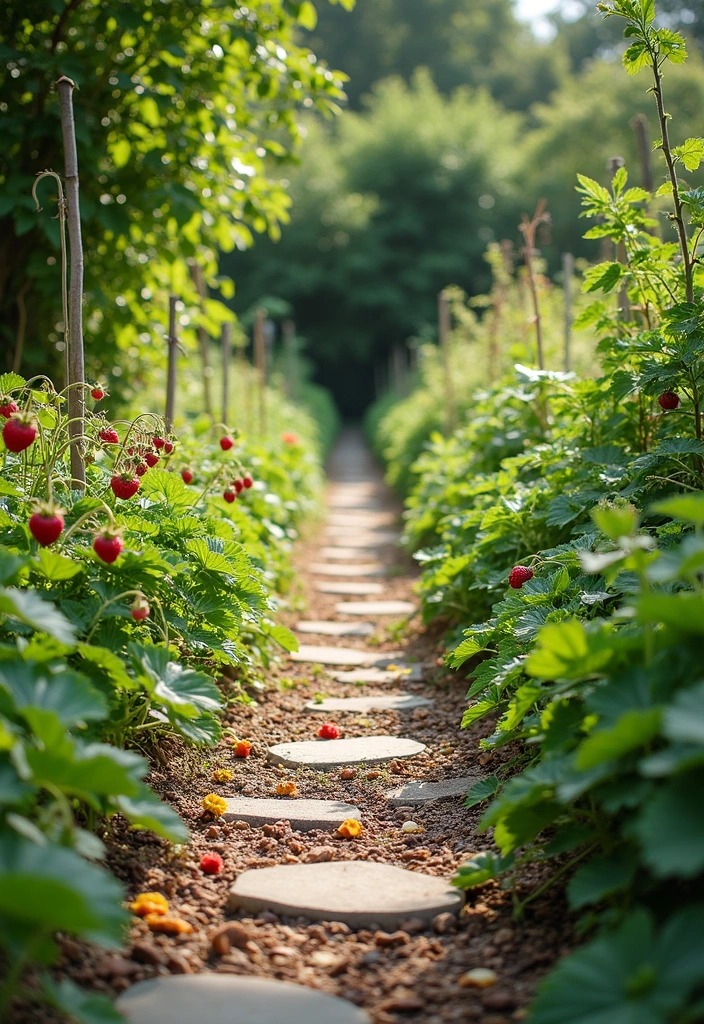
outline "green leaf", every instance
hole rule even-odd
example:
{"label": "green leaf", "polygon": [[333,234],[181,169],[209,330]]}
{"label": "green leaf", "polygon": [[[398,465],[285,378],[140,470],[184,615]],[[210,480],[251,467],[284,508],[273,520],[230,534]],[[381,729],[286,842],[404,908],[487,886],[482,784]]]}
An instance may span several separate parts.
{"label": "green leaf", "polygon": [[300,6],[298,14],[298,22],[306,29],[311,31],[314,30],[317,24],[317,13],[313,4],[307,0],[303,0]]}
{"label": "green leaf", "polygon": [[571,909],[576,910],[590,903],[597,903],[630,885],[634,877],[637,864],[633,851],[621,851],[608,856],[594,857],[580,867],[571,878],[567,888],[568,901]]}
{"label": "green leaf", "polygon": [[651,58],[646,43],[642,40],[638,40],[627,48],[622,57],[623,64],[629,75],[634,75],[651,63]]}
{"label": "green leaf", "polygon": [[156,834],[172,842],[185,843],[190,839],[187,827],[178,814],[160,799],[145,785],[137,797],[118,796],[115,801],[115,805],[120,811],[133,825],[150,830]]}
{"label": "green leaf", "polygon": [[458,868],[457,873],[451,880],[451,884],[463,889],[473,888],[499,876],[512,867],[514,860],[513,856],[503,857],[491,851],[486,851],[477,854]]}
{"label": "green leaf", "polygon": [[481,779],[471,784],[464,801],[464,807],[471,808],[491,798],[497,791],[501,784],[499,780],[496,776],[491,776],[484,779]]}
{"label": "green leaf", "polygon": [[701,162],[704,157],[704,138],[689,138],[681,145],[673,148],[674,155],[681,160],[688,172],[696,171],[699,167]]}
{"label": "green leaf", "polygon": [[101,694],[93,688],[85,677],[63,665],[38,665],[17,660],[9,663],[0,662],[0,684],[10,695],[16,709],[24,713],[30,708],[53,712],[64,725],[73,725],[79,722],[104,718],[107,711],[107,705]]}
{"label": "green leaf", "polygon": [[116,168],[119,169],[123,167],[129,162],[132,149],[130,143],[127,139],[123,138],[107,148]]}
{"label": "green leaf", "polygon": [[617,262],[606,262],[588,269],[584,275],[583,292],[591,292],[599,290],[609,293],[614,290],[627,270],[625,266]]}
{"label": "green leaf", "polygon": [[70,579],[84,571],[84,567],[81,563],[52,551],[44,546],[31,561],[32,568],[46,579],[55,582]]}
{"label": "green leaf", "polygon": [[704,816],[701,812],[701,796],[704,783],[704,771],[698,770],[670,779],[644,807],[633,826],[634,832],[641,844],[643,859],[655,877],[662,878],[673,876],[693,878],[704,868]]}
{"label": "green leaf", "polygon": [[165,704],[177,714],[189,718],[197,718],[202,712],[217,713],[220,709],[222,702],[218,688],[208,676],[170,661],[168,651],[161,647],[146,647],[136,643],[130,643],[129,648],[135,670],[147,686],[155,702]]}
{"label": "green leaf", "polygon": [[282,625],[269,622],[265,620],[262,624],[262,632],[269,636],[288,653],[294,652],[299,649],[299,644],[297,639],[291,631]]}
{"label": "green leaf", "polygon": [[74,626],[53,605],[42,600],[35,591],[0,588],[0,612],[15,617],[39,632],[44,633],[65,644],[72,645],[75,640]]}
{"label": "green leaf", "polygon": [[33,784],[44,787],[57,787],[67,794],[75,795],[97,808],[96,797],[115,798],[119,795],[136,796],[142,792],[141,777],[147,773],[148,766],[144,758],[129,751],[119,750],[107,744],[72,745],[67,739],[62,745],[49,749],[26,749],[25,754]]}
{"label": "green leaf", "polygon": [[704,493],[689,493],[676,496],[654,503],[651,507],[654,512],[691,523],[698,528],[704,525]]}
{"label": "green leaf", "polygon": [[644,623],[663,623],[680,633],[696,635],[704,635],[704,594],[681,592],[675,595],[651,593],[642,595],[636,602],[636,609],[638,620]]}
{"label": "green leaf", "polygon": [[80,988],[68,979],[64,979],[57,983],[52,977],[46,974],[41,976],[42,989],[47,1002],[73,1022],[80,1024],[124,1024],[124,1017],[114,1006],[111,999],[101,994]]}
{"label": "green leaf", "polygon": [[548,679],[563,678],[581,678],[606,667],[611,659],[613,653],[609,641],[609,627],[603,627],[598,631],[587,632],[585,625],[577,619],[569,619],[560,623],[547,625],[539,632],[535,649],[528,658],[525,667],[527,674],[535,677]]}
{"label": "green leaf", "polygon": [[624,714],[611,728],[598,730],[594,732],[582,742],[577,751],[576,763],[579,770],[589,770],[607,761],[619,758],[642,746],[647,744],[657,736],[660,730],[662,711],[658,707],[647,710],[632,710]]}
{"label": "green leaf", "polygon": [[121,658],[106,648],[81,642],[78,646],[78,653],[83,660],[93,667],[101,670],[113,685],[129,690],[139,689],[138,683],[128,674],[125,664]]}
{"label": "green leaf", "polygon": [[671,706],[665,709],[663,723],[663,733],[670,739],[677,742],[700,744],[704,748],[704,682],[679,692],[676,696]]}
{"label": "green leaf", "polygon": [[599,506],[592,510],[592,519],[602,532],[608,536],[612,541],[617,542],[623,537],[631,537],[637,528],[638,520],[636,511],[628,507]]}

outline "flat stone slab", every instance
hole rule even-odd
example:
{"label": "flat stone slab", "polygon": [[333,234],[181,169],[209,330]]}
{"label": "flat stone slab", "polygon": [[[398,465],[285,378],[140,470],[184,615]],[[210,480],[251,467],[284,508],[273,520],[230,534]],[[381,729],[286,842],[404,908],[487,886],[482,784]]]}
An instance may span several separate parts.
{"label": "flat stone slab", "polygon": [[300,621],[296,627],[296,632],[333,636],[365,636],[374,633],[376,628],[372,623],[360,622],[346,622],[322,620]]}
{"label": "flat stone slab", "polygon": [[417,664],[409,665],[401,664],[393,668],[361,668],[346,672],[333,673],[332,678],[337,682],[354,684],[371,683],[391,683],[401,681],[423,681],[423,667]]}
{"label": "flat stone slab", "polygon": [[379,654],[379,652],[342,647],[323,646],[302,644],[297,652],[290,654],[290,658],[295,661],[321,664],[354,666],[369,665],[385,667],[389,664],[397,664],[402,657],[400,652]]}
{"label": "flat stone slab", "polygon": [[269,762],[286,767],[309,767],[321,770],[327,770],[350,765],[363,764],[373,765],[396,759],[406,759],[422,753],[425,749],[425,745],[410,739],[393,736],[383,735],[345,739],[302,741],[274,745],[269,748],[267,756]]}
{"label": "flat stone slab", "polygon": [[478,776],[449,779],[438,782],[411,782],[386,793],[386,798],[391,806],[399,806],[421,804],[443,798],[464,796],[472,784],[478,781]]}
{"label": "flat stone slab", "polygon": [[411,615],[416,611],[416,607],[413,603],[399,600],[388,600],[386,601],[342,602],[337,604],[335,609],[338,614],[380,616],[385,615],[404,616]]}
{"label": "flat stone slab", "polygon": [[372,861],[339,861],[314,864],[294,864],[249,870],[241,874],[231,888],[228,909],[232,911],[244,909],[255,913],[263,910],[320,921],[340,921],[357,928],[368,927],[374,924],[388,931],[394,931],[404,919],[417,918],[427,922],[442,912],[460,913],[463,903],[463,895],[443,878],[435,877]]}
{"label": "flat stone slab", "polygon": [[400,533],[396,531],[381,531],[372,532],[368,530],[347,530],[340,527],[328,527],[325,532],[336,544],[363,549],[368,548],[377,548],[381,545],[396,545],[400,539]]}
{"label": "flat stone slab", "polygon": [[257,798],[237,797],[227,799],[227,809],[223,816],[226,821],[245,821],[254,826],[288,820],[294,830],[304,832],[316,829],[337,829],[345,819],[359,819],[359,812],[357,807],[347,803],[333,800]]}
{"label": "flat stone slab", "polygon": [[309,572],[315,575],[335,576],[344,577],[358,577],[377,576],[384,575],[386,571],[384,565],[378,562],[350,564],[344,562],[339,564],[333,563],[312,563],[307,567]]}
{"label": "flat stone slab", "polygon": [[351,1003],[306,987],[280,981],[249,977],[209,973],[161,977],[135,984],[118,998],[116,1006],[130,1024],[194,1024],[200,1020],[210,1024],[322,1024],[369,1024],[370,1019],[365,1012]]}
{"label": "flat stone slab", "polygon": [[379,595],[384,592],[384,588],[381,584],[349,581],[316,582],[315,587],[319,592],[335,594],[364,596],[367,595]]}
{"label": "flat stone slab", "polygon": [[348,527],[372,529],[379,527],[389,526],[395,523],[397,518],[395,514],[391,512],[331,512],[326,519],[330,527]]}
{"label": "flat stone slab", "polygon": [[[336,562],[351,560],[357,560],[360,556],[360,551],[365,551],[365,548],[329,546],[321,548],[320,555],[322,558]],[[380,546],[375,543],[374,547]]]}
{"label": "flat stone slab", "polygon": [[409,694],[400,694],[392,696],[373,696],[342,698],[326,698],[319,702],[313,701],[305,704],[305,710],[329,714],[345,712],[352,713],[363,713],[381,710],[409,711],[419,707],[432,705],[433,701],[425,698]]}

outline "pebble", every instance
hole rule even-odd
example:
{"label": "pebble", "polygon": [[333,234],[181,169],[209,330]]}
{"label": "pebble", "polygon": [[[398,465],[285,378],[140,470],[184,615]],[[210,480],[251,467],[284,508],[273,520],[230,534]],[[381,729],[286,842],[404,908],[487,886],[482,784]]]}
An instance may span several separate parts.
{"label": "pebble", "polygon": [[166,962],[166,966],[171,974],[189,974],[193,973],[192,968],[185,958],[176,954],[171,954]]}
{"label": "pebble", "polygon": [[406,944],[410,941],[410,937],[408,933],[400,930],[391,933],[382,931],[377,931],[374,936],[375,945],[382,947],[387,947]]}
{"label": "pebble", "polygon": [[507,993],[501,992],[489,992],[481,997],[482,1004],[486,1009],[500,1011],[513,1010],[516,1005],[516,999]]}
{"label": "pebble", "polygon": [[146,942],[135,942],[132,947],[130,953],[131,958],[138,963],[152,965],[162,965],[166,963],[166,955],[156,946]]}
{"label": "pebble", "polygon": [[211,946],[213,950],[217,955],[221,956],[229,953],[232,946],[241,949],[246,948],[250,938],[250,934],[247,929],[237,922],[227,922],[219,927],[210,937]]}
{"label": "pebble", "polygon": [[457,927],[457,919],[455,915],[447,912],[438,915],[433,919],[432,924],[433,930],[438,934],[445,934],[450,931],[455,931]]}
{"label": "pebble", "polygon": [[317,846],[319,847],[314,847],[308,851],[304,858],[307,863],[319,863],[332,861],[337,851],[333,847],[325,846]]}
{"label": "pebble", "polygon": [[476,968],[464,973],[459,979],[458,984],[462,987],[484,989],[492,986],[498,982],[498,975],[492,970],[485,968]]}

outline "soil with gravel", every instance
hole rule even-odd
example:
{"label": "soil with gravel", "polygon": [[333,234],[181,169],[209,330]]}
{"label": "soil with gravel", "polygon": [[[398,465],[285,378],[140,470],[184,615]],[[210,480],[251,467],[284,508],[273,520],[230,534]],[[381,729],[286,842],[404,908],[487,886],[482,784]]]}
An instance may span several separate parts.
{"label": "soil with gravel", "polygon": [[[469,892],[461,917],[440,914],[429,927],[411,918],[395,932],[353,930],[340,922],[318,923],[266,913],[230,915],[226,910],[230,886],[244,870],[274,865],[350,859],[372,860],[449,878],[470,853],[492,847],[491,836],[476,831],[482,808],[465,809],[461,799],[446,799],[410,808],[391,808],[384,794],[410,780],[438,781],[459,776],[489,774],[519,752],[514,747],[489,754],[480,751],[477,740],[493,731],[487,721],[462,731],[466,682],[443,667],[441,633],[425,628],[416,616],[409,622],[381,618],[370,637],[300,637],[303,642],[405,652],[405,661],[423,663],[425,682],[358,685],[333,682],[330,669],[283,659],[270,669],[264,690],[251,692],[252,704],[230,703],[224,718],[235,736],[253,743],[250,758],[236,758],[229,738],[213,749],[195,750],[172,740],[152,770],[149,784],[182,815],[192,835],[190,845],[175,849],[148,832],[132,830],[117,817],[102,830],[111,868],[125,884],[131,897],[142,891],[160,890],[170,901],[170,911],[193,926],[193,932],[175,937],[153,934],[141,918],[134,918],[123,951],[108,952],[59,936],[62,955],[55,973],[85,987],[117,995],[135,982],[158,975],[215,972],[271,978],[299,983],[343,998],[365,1008],[374,1024],[446,1024],[468,1020],[499,1024],[526,1019],[531,994],[557,957],[574,945],[573,926],[560,891],[549,890],[529,904],[520,920],[514,920],[512,894],[492,882]],[[267,763],[266,748],[278,742],[315,739],[323,717],[302,709],[316,695],[340,697],[408,692],[430,698],[435,704],[405,713],[384,711],[336,716],[343,737],[395,734],[427,744],[423,755],[382,766],[321,772],[283,769]],[[273,797],[280,781],[295,781],[299,797],[342,800],[358,805],[365,831],[356,839],[341,839],[332,831],[293,832],[286,820],[286,799],[281,802],[281,821],[257,827],[208,819],[200,804],[206,794]],[[339,619],[334,606],[345,598],[318,592],[306,567],[319,559],[321,544],[344,546],[344,530],[338,540],[316,525],[296,547],[296,583],[279,618],[292,629],[300,619]],[[383,598],[413,600],[416,571],[411,560],[391,544],[374,556],[390,568]],[[35,1007],[19,1007],[12,1020],[20,1024],[45,1024],[58,1018]],[[477,967],[496,972],[497,982],[484,990],[466,985],[465,973]],[[205,851],[218,851],[225,864],[220,875],[204,875],[198,864]],[[536,867],[527,867],[519,879],[518,895],[526,896],[544,880]],[[386,508],[401,511],[377,474],[374,478]],[[218,767],[232,770],[232,782],[214,783],[211,776]],[[423,833],[408,835],[400,827],[408,818],[423,826]]]}

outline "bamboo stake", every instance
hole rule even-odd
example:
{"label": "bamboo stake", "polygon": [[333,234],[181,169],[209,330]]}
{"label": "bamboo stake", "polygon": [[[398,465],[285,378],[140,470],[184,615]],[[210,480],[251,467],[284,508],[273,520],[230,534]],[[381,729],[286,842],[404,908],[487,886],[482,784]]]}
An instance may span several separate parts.
{"label": "bamboo stake", "polygon": [[445,397],[445,432],[448,436],[455,427],[455,412],[454,391],[451,370],[449,347],[450,317],[448,300],[445,291],[441,291],[438,295],[438,335],[442,361]]}
{"label": "bamboo stake", "polygon": [[227,322],[222,325],[221,341],[222,363],[222,422],[226,424],[229,422],[229,377],[231,354],[232,324]]}
{"label": "bamboo stake", "polygon": [[574,269],[574,256],[570,253],[564,253],[562,258],[563,276],[564,311],[564,372],[569,372],[571,368],[571,337],[573,318],[572,308],[573,296],[572,292]]}
{"label": "bamboo stake", "polygon": [[67,348],[68,423],[72,484],[77,490],[84,491],[86,482],[85,465],[82,448],[82,438],[85,431],[84,352],[82,315],[84,264],[81,232],[79,190],[78,161],[72,95],[75,83],[66,76],[62,76],[57,83],[64,150],[67,216],[70,256],[69,305],[69,323],[64,325]]}
{"label": "bamboo stake", "polygon": [[166,431],[170,433],[173,429],[177,375],[178,340],[176,334],[176,312],[177,296],[169,295],[169,322],[167,339],[168,349],[167,380],[165,418]]}

